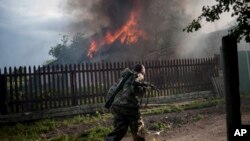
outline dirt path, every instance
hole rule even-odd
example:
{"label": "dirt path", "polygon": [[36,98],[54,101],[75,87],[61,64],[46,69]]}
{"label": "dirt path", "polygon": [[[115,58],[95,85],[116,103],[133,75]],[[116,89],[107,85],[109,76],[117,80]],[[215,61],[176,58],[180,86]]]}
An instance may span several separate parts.
{"label": "dirt path", "polygon": [[159,141],[166,141],[164,140],[173,141],[225,141],[226,139],[226,132],[225,116],[223,115],[217,115],[212,117],[203,119],[197,122],[187,124],[180,128],[175,129],[172,131],[163,133],[163,134],[157,137],[154,137]]}
{"label": "dirt path", "polygon": [[[223,106],[219,106],[221,107],[215,107],[207,108],[200,110],[193,110],[185,111],[178,113],[167,114],[158,116],[152,116],[144,117],[145,121],[145,123],[149,122],[150,120],[157,121],[156,119],[161,120],[165,119],[165,122],[172,122],[173,119],[185,119],[179,125],[181,126],[179,127],[174,127],[170,129],[167,129],[162,132],[158,135],[154,134],[150,133],[152,134],[147,135],[146,140],[149,141],[226,141],[226,115],[224,111],[225,107]],[[245,103],[244,101],[244,106],[246,106],[241,109],[242,113],[242,123],[245,124],[250,124],[250,101],[246,101]],[[192,120],[192,117],[197,117],[197,115],[201,115],[202,118],[197,120]],[[123,141],[132,141],[132,137],[127,137],[122,140]]]}
{"label": "dirt path", "polygon": [[[150,133],[146,136],[146,141],[226,141],[226,122],[225,105],[221,104],[213,107],[199,109],[182,111],[178,112],[165,114],[148,116],[143,116],[144,122],[146,126]],[[67,125],[61,126],[56,130],[40,135],[45,139],[50,139],[58,135],[63,134],[78,136],[82,136],[86,131],[92,127],[92,125],[80,124],[75,124],[73,125]],[[250,125],[250,100],[249,99],[245,100],[242,100],[242,106],[241,110],[242,116],[242,123]],[[122,141],[132,141],[131,135],[127,135]],[[101,123],[108,126],[112,124],[112,120],[108,120],[108,123]]]}

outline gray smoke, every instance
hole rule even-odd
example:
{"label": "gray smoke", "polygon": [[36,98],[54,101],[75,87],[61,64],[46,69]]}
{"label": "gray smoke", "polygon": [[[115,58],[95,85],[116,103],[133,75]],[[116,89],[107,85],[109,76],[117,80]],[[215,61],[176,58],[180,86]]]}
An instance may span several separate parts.
{"label": "gray smoke", "polygon": [[67,12],[75,16],[75,20],[71,26],[71,27],[74,31],[78,31],[95,32],[101,29],[101,28],[108,27],[114,29],[119,28],[128,18],[129,14],[133,7],[134,1],[135,0],[81,0],[73,0],[75,1],[68,0],[67,3],[66,8]]}
{"label": "gray smoke", "polygon": [[[116,43],[100,51],[97,55],[102,60],[112,60],[112,57],[116,56],[122,60],[135,59],[153,59],[176,58],[180,53],[180,49],[183,45],[182,39],[188,34],[183,34],[182,29],[194,18],[192,12],[188,11],[187,5],[194,5],[190,1],[182,0],[83,0],[68,0],[67,2],[66,11],[75,17],[74,22],[70,25],[70,29],[74,32],[83,32],[88,33],[96,38],[100,38],[108,31],[112,31],[120,27],[127,21],[131,10],[138,4],[140,9],[140,19],[138,19],[140,26],[138,27],[147,33],[148,37],[147,41],[141,41],[138,43],[129,47],[123,47],[126,46]],[[128,52],[130,56],[126,58]]]}

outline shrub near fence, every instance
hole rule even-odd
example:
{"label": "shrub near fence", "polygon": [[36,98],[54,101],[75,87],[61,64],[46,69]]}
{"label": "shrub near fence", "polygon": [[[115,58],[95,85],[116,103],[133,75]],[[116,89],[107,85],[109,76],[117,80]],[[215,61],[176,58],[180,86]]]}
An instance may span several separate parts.
{"label": "shrub near fence", "polygon": [[156,85],[161,91],[149,91],[146,95],[151,97],[158,96],[164,96],[197,91],[211,90],[212,86],[211,79],[212,76],[218,75],[218,60],[214,58],[202,58],[200,59],[185,59],[173,60],[151,61],[124,62],[104,63],[89,63],[69,65],[41,66],[34,67],[4,68],[3,72],[0,69],[0,85],[1,112],[2,114],[35,111],[54,108],[67,107],[86,104],[103,103],[105,100],[105,96],[110,86],[117,81],[120,76],[120,72],[127,67],[132,68],[137,63],[141,63],[145,65],[146,69],[146,80]]}

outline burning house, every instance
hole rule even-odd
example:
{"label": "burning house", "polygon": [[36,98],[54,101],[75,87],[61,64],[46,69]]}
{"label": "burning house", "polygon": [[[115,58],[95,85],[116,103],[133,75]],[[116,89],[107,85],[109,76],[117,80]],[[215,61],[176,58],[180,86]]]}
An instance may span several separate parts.
{"label": "burning house", "polygon": [[82,48],[87,48],[84,54],[88,58],[82,57],[79,62],[115,61],[134,60],[147,60],[158,59],[175,58],[175,48],[172,46],[180,46],[181,42],[180,42],[183,26],[189,18],[184,12],[185,8],[184,7],[186,1],[181,1],[170,0],[172,1],[158,0],[154,1],[148,0],[103,0],[85,1],[78,0],[74,1],[68,1],[66,8],[67,11],[76,18],[70,27],[73,32],[83,32],[89,35],[89,45]]}

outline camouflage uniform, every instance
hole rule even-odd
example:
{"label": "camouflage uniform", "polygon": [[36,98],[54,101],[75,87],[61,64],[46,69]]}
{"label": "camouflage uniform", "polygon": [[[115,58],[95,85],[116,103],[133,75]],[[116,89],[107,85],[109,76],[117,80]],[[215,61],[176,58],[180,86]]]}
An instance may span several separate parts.
{"label": "camouflage uniform", "polygon": [[[142,87],[136,87],[132,85],[133,81],[137,81],[140,82],[144,79],[143,75],[139,73],[136,73],[130,77],[125,83],[122,90],[121,91],[116,97],[111,107],[111,111],[114,117],[114,131],[112,132],[106,137],[106,141],[120,141],[125,135],[128,129],[128,127],[130,127],[133,137],[134,141],[145,141],[144,136],[145,136],[145,132],[144,125],[139,109],[139,102],[138,98],[141,98],[145,92],[145,89]],[[122,74],[122,75],[126,75],[127,72],[125,68]],[[112,86],[110,90],[112,91]]]}

